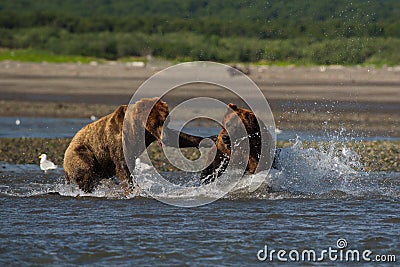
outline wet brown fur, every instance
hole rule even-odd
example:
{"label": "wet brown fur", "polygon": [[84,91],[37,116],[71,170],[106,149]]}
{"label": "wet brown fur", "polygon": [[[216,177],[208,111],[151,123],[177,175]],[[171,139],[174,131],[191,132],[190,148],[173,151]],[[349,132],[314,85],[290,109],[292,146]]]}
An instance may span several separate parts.
{"label": "wet brown fur", "polygon": [[[203,138],[183,133],[164,127],[164,135],[161,137],[163,125],[169,113],[168,104],[157,98],[144,98],[134,104],[129,106],[123,105],[119,107],[112,113],[84,127],[75,135],[65,153],[64,160],[64,169],[67,182],[77,184],[81,190],[88,192],[92,192],[101,179],[112,177],[116,175],[119,179],[122,186],[126,193],[130,192],[130,185],[132,181],[129,170],[126,163],[123,151],[123,128],[124,118],[128,108],[130,118],[127,118],[132,124],[131,140],[124,140],[128,143],[136,148],[132,157],[132,162],[153,142],[157,140],[165,145],[177,147],[198,147]],[[144,137],[140,134],[145,129]]]}
{"label": "wet brown fur", "polygon": [[[251,173],[255,173],[259,165],[262,145],[261,139],[260,126],[254,113],[248,109],[240,108],[233,104],[228,104],[229,108],[224,117],[222,125],[223,127],[218,136],[216,141],[216,145],[213,150],[209,152],[209,157],[216,153],[214,158],[209,158],[207,162],[212,162],[207,168],[203,170],[201,175],[202,183],[208,183],[214,181],[216,177],[220,176],[225,170],[228,165],[231,154],[231,141],[227,129],[232,133],[240,122],[238,120],[240,119],[244,126],[247,132],[250,146],[249,156],[246,168],[246,172]],[[272,138],[267,131],[267,140],[263,143],[269,146],[272,144]],[[239,152],[238,156],[242,157]],[[262,127],[266,127],[263,124]],[[261,166],[265,168],[265,165]]]}
{"label": "wet brown fur", "polygon": [[[64,160],[64,169],[67,182],[71,182],[77,184],[79,188],[86,192],[91,192],[101,179],[112,177],[116,175],[119,179],[124,189],[127,189],[131,180],[129,171],[125,161],[122,145],[122,129],[125,113],[127,109],[127,105],[122,105],[112,113],[84,127],[75,135],[65,153]],[[156,101],[156,103],[147,121],[138,114],[134,119],[146,130],[146,146],[160,137],[163,123],[168,115],[168,104],[155,98],[152,99],[143,99],[134,104],[134,109],[143,110],[150,109]]]}

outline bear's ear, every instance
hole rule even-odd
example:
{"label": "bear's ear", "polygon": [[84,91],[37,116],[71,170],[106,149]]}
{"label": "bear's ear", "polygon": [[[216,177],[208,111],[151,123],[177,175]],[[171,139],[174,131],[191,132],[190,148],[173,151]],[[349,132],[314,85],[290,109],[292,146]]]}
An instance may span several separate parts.
{"label": "bear's ear", "polygon": [[228,107],[235,111],[239,108],[234,104],[230,103],[229,102]]}

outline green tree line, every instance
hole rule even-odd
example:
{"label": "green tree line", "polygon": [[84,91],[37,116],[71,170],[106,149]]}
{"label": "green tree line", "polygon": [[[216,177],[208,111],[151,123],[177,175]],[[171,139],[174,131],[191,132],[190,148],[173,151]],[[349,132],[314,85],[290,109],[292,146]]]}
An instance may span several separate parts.
{"label": "green tree line", "polygon": [[374,62],[399,63],[398,41],[400,37],[400,22],[397,17],[400,12],[400,1],[394,0],[349,1],[341,0],[299,1],[201,0],[112,0],[91,1],[87,0],[1,0],[0,5],[0,47],[13,48],[31,48],[47,50],[57,54],[69,54],[102,57],[109,59],[150,54],[167,58],[185,58],[195,60],[239,61],[250,62],[262,60],[272,62],[282,61],[317,64],[356,64]]}

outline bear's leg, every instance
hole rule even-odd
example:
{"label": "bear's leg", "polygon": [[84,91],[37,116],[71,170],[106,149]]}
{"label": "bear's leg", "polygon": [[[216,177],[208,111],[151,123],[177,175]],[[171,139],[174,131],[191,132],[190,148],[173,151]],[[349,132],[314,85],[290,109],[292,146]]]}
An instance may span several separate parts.
{"label": "bear's leg", "polygon": [[250,155],[248,161],[247,167],[246,168],[246,172],[253,174],[256,172],[259,162],[259,160],[257,158]]}
{"label": "bear's leg", "polygon": [[64,158],[64,168],[66,176],[67,182],[71,182],[77,184],[81,190],[87,193],[91,193],[99,181],[99,178],[95,171],[97,165],[94,157],[89,151],[78,151],[80,152],[74,151]]}
{"label": "bear's leg", "polygon": [[177,131],[178,130],[171,129],[167,127],[164,127],[164,134],[162,138],[162,143],[167,146],[175,147],[180,148],[192,147],[196,147],[198,148],[201,141],[206,138],[211,139],[215,143],[217,139],[217,136],[213,136],[205,137],[196,136]]}
{"label": "bear's leg", "polygon": [[[214,147],[213,151],[210,151],[208,156],[209,156],[207,162],[211,162],[209,166],[201,171],[200,183],[203,184],[208,184],[212,182],[223,173],[226,169],[228,165],[229,161],[229,156],[225,155],[218,150]],[[214,155],[215,151],[216,150],[215,158],[210,158],[210,155]]]}
{"label": "bear's leg", "polygon": [[[118,178],[120,182],[121,186],[125,193],[125,194],[129,194],[132,193],[132,177],[131,176],[128,168],[125,162],[125,160],[121,160],[118,162],[114,162],[116,167],[116,175]],[[134,188],[136,186],[134,185],[133,185]]]}

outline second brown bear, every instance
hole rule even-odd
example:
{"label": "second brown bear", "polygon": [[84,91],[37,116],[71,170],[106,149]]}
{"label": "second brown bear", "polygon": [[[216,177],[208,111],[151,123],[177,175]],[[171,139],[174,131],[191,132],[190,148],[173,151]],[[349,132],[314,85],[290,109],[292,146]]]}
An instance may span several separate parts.
{"label": "second brown bear", "polygon": [[[248,109],[240,108],[233,104],[228,104],[228,110],[224,116],[222,125],[223,127],[216,139],[216,146],[209,152],[209,156],[216,154],[214,158],[207,160],[212,163],[201,172],[201,183],[206,184],[212,182],[225,171],[229,163],[231,155],[231,139],[228,133],[228,129],[230,133],[235,132],[235,128],[242,122],[247,132],[247,136],[243,136],[242,138],[248,138],[250,147],[248,160],[246,167],[246,172],[250,173],[254,173],[258,170],[264,170],[269,168],[272,164],[274,152],[273,139],[266,126],[261,123],[261,127],[254,113]],[[261,158],[263,145],[266,152],[265,156]],[[265,134],[266,140],[262,140],[262,130]],[[239,140],[232,140],[233,144]],[[239,157],[243,156],[239,152]]]}

